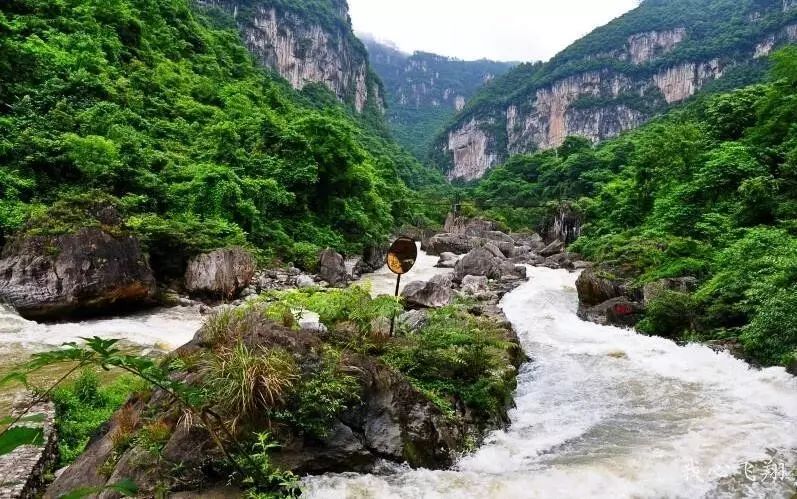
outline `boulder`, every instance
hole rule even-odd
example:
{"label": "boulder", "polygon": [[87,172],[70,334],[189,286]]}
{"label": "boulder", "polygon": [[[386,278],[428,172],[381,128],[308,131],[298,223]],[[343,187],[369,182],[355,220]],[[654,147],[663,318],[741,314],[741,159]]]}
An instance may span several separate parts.
{"label": "boulder", "polygon": [[55,237],[20,237],[8,244],[4,250],[0,262],[0,301],[12,305],[24,318],[38,320],[54,320],[76,315],[103,314],[112,310],[153,304],[157,293],[154,276],[137,239],[129,236],[112,235],[98,228],[84,228],[76,232]]}
{"label": "boulder", "polygon": [[398,324],[404,326],[410,333],[418,330],[424,326],[427,323],[428,317],[427,311],[422,309],[418,309],[405,312],[398,317]]}
{"label": "boulder", "polygon": [[358,263],[358,266],[355,270],[359,275],[367,273],[372,273],[382,268],[385,264],[389,247],[385,245],[375,244],[366,247],[363,252],[362,257]]}
{"label": "boulder", "polygon": [[551,243],[539,251],[540,256],[549,257],[554,255],[565,251],[565,243],[559,240],[556,240]]}
{"label": "boulder", "polygon": [[407,305],[412,308],[437,308],[449,305],[453,297],[452,288],[450,277],[439,275],[434,277],[429,282],[419,281],[414,281],[407,284],[401,294]]}
{"label": "boulder", "polygon": [[496,257],[502,259],[506,258],[505,254],[494,244],[490,242],[489,242],[482,246]]}
{"label": "boulder", "polygon": [[489,231],[494,231],[498,229],[498,225],[496,222],[479,218],[470,218],[456,215],[450,212],[444,224],[444,231],[453,234],[460,234],[470,236],[482,237],[482,234]]}
{"label": "boulder", "polygon": [[505,261],[500,263],[499,271],[500,273],[500,278],[503,280],[509,280],[509,281],[522,279],[526,279],[527,275],[527,270],[525,266],[521,265],[516,265],[510,261]]}
{"label": "boulder", "polygon": [[440,258],[435,267],[442,268],[454,268],[459,258],[456,254],[449,252],[445,252],[440,254]]}
{"label": "boulder", "polygon": [[631,288],[629,283],[624,280],[616,279],[603,275],[593,268],[588,268],[579,277],[576,282],[576,286],[579,298],[579,303],[585,307],[592,307],[600,304],[612,299],[624,296],[634,301],[638,301],[637,292]]}
{"label": "boulder", "polygon": [[475,248],[462,258],[456,265],[454,271],[454,280],[460,282],[466,275],[481,276],[485,276],[491,279],[498,279],[501,277],[500,268],[501,260],[497,258],[488,250],[484,248]]}
{"label": "boulder", "polygon": [[516,242],[517,245],[530,247],[531,251],[538,252],[547,246],[539,234],[535,233],[530,234],[509,234]]}
{"label": "boulder", "polygon": [[581,309],[578,314],[582,319],[604,325],[611,325],[625,327],[633,327],[642,317],[643,307],[639,302],[632,301],[625,297],[616,297],[592,307]]}
{"label": "boulder", "polygon": [[467,275],[462,280],[461,290],[464,293],[471,296],[476,296],[485,293],[489,291],[489,282],[487,276],[477,276]]}
{"label": "boulder", "polygon": [[556,264],[561,268],[572,270],[574,269],[573,260],[576,255],[570,253],[564,252],[565,253],[560,253],[550,256],[545,260],[552,262]]}
{"label": "boulder", "polygon": [[332,286],[336,286],[345,285],[349,278],[349,274],[347,270],[343,256],[333,250],[328,248],[321,253],[319,257],[318,273],[320,278],[328,283]]}
{"label": "boulder", "polygon": [[296,277],[296,287],[300,289],[310,288],[315,286],[316,284],[314,280],[311,276],[305,275],[300,275]]}
{"label": "boulder", "polygon": [[474,238],[461,234],[454,234],[444,233],[435,235],[429,239],[428,246],[424,249],[431,255],[440,255],[447,252],[459,255],[467,253],[474,247]]}
{"label": "boulder", "polygon": [[576,270],[581,270],[585,269],[590,268],[594,265],[590,262],[579,260],[573,262],[573,269]]}
{"label": "boulder", "polygon": [[191,295],[198,295],[218,298],[231,299],[238,295],[251,281],[256,269],[256,263],[254,257],[247,251],[240,247],[229,247],[196,256],[189,261],[185,275],[185,287]]}
{"label": "boulder", "polygon": [[644,303],[648,303],[666,291],[675,291],[683,293],[692,293],[697,289],[698,281],[695,277],[683,277],[681,278],[670,278],[658,280],[644,285],[643,290],[643,297]]}
{"label": "boulder", "polygon": [[504,256],[509,257],[512,255],[516,242],[511,236],[499,231],[485,231],[481,237],[490,242],[500,249]]}

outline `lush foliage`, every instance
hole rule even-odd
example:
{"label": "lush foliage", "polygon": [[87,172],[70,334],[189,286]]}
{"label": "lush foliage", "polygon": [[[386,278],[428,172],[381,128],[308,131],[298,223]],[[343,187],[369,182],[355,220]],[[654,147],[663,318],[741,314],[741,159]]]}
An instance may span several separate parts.
{"label": "lush foliage", "polygon": [[[126,224],[144,238],[157,264],[165,254],[185,258],[202,247],[223,245],[233,240],[264,250],[264,256],[305,259],[310,245],[357,252],[364,243],[384,239],[397,223],[412,219],[411,197],[401,180],[423,178],[423,168],[376,129],[318,87],[297,94],[283,80],[258,68],[238,37],[234,24],[217,9],[206,13],[194,10],[189,0],[59,0],[11,0],[0,6],[0,164],[0,242],[20,227],[31,214],[59,215],[45,208],[94,190],[116,197],[124,208]],[[159,271],[174,272],[170,260]]]}
{"label": "lush foliage", "polygon": [[466,101],[489,79],[503,75],[513,67],[514,63],[485,60],[465,61],[423,52],[407,54],[375,40],[366,38],[365,43],[370,56],[371,65],[383,81],[387,91],[388,117],[391,130],[397,141],[420,160],[424,160],[435,135],[456,113],[456,100],[461,97]]}
{"label": "lush foliage", "polygon": [[420,330],[389,345],[383,357],[386,362],[407,376],[420,389],[431,396],[443,409],[450,413],[457,404],[463,404],[473,411],[490,416],[498,416],[510,401],[515,385],[515,369],[510,362],[509,353],[513,347],[505,337],[505,332],[492,319],[478,318],[468,314],[462,305],[452,305],[429,313],[428,321]]}
{"label": "lush foliage", "polygon": [[[567,77],[592,71],[605,71],[633,81],[648,80],[662,70],[681,64],[717,60],[724,64],[732,62],[725,77],[706,86],[705,91],[717,91],[738,88],[759,81],[765,73],[766,59],[752,59],[757,45],[771,35],[778,44],[785,38],[784,29],[797,20],[797,10],[785,8],[781,0],[645,0],[636,8],[578,40],[547,62],[520,65],[481,88],[468,103],[465,109],[454,118],[434,143],[439,145],[447,141],[447,131],[476,117],[482,124],[493,120],[495,128],[490,131],[495,140],[494,150],[506,151],[506,109],[511,103],[523,109],[533,103],[536,91]],[[630,36],[654,31],[659,33],[673,29],[684,29],[686,37],[670,51],[659,54],[649,63],[633,64],[627,57]],[[650,116],[666,109],[667,104],[658,92],[653,91],[640,98],[637,92],[624,93],[611,98],[612,103],[621,104]],[[608,103],[606,99],[584,98],[572,104],[576,108],[599,108]],[[436,148],[432,150],[434,161],[442,168],[448,167],[451,161]]]}
{"label": "lush foliage", "polygon": [[793,125],[797,118],[794,88],[797,83],[797,50],[790,47],[774,55],[773,82],[701,99],[684,109],[598,147],[572,138],[559,150],[512,158],[505,166],[497,169],[471,191],[479,207],[502,218],[509,225],[536,227],[549,202],[567,203],[586,220],[582,235],[573,248],[618,273],[633,277],[641,284],[663,278],[691,276],[699,278],[701,285],[695,296],[667,292],[648,306],[648,316],[639,327],[646,332],[675,336],[690,330],[705,338],[739,337],[751,359],[768,364],[786,363],[797,349],[794,326],[793,285],[797,278],[797,170],[795,166],[797,137]]}
{"label": "lush foliage", "polygon": [[98,374],[90,368],[86,368],[77,379],[54,390],[51,397],[56,407],[56,428],[59,440],[59,467],[68,465],[82,453],[91,437],[95,435],[111,416],[129,397],[131,393],[147,389],[148,385],[140,380],[128,375],[121,376],[106,384],[101,384]]}

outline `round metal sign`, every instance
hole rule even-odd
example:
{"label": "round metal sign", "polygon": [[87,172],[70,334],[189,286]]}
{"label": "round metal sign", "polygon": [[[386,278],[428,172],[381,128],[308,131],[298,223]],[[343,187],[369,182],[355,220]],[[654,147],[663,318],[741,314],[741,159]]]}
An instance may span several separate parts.
{"label": "round metal sign", "polygon": [[400,275],[404,274],[410,271],[416,262],[418,255],[418,251],[416,243],[413,239],[406,237],[401,237],[392,244],[388,252],[387,259],[387,264],[390,270],[394,273]]}

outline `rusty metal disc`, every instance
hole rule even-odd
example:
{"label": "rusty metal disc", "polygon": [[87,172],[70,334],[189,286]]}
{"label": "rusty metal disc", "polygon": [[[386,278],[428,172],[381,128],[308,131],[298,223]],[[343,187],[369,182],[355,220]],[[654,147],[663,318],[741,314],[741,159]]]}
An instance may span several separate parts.
{"label": "rusty metal disc", "polygon": [[392,244],[388,252],[387,259],[387,265],[392,272],[399,275],[405,274],[411,270],[417,260],[418,254],[416,243],[413,239],[406,237],[401,237]]}

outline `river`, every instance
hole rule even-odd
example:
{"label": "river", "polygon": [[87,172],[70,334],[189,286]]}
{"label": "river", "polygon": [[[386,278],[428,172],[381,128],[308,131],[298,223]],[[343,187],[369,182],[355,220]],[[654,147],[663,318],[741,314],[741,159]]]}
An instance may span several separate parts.
{"label": "river", "polygon": [[[142,353],[155,352],[167,352],[182,345],[190,340],[201,325],[203,320],[198,307],[178,307],[151,310],[127,316],[87,320],[79,322],[68,322],[45,324],[23,319],[15,312],[0,305],[0,373],[6,372],[18,364],[30,358],[31,353],[54,349],[66,342],[81,342],[80,337],[97,337],[121,339],[119,344]],[[8,414],[13,398],[19,390],[19,386],[0,387],[0,418]],[[43,386],[58,377],[60,369],[49,369],[36,381]]]}
{"label": "river", "polygon": [[492,433],[478,452],[462,457],[452,471],[415,470],[386,466],[381,474],[339,474],[305,479],[303,483],[308,498],[341,498],[682,498],[719,497],[790,498],[797,491],[797,380],[780,368],[757,370],[731,356],[694,343],[683,347],[666,339],[636,334],[632,331],[584,322],[577,317],[576,273],[530,267],[530,280],[503,298],[502,308],[517,330],[526,353],[533,359],[521,372],[509,429]]}
{"label": "river", "polygon": [[[718,354],[698,344],[683,346],[662,338],[642,336],[631,331],[583,322],[576,315],[575,273],[529,267],[530,280],[503,298],[502,309],[516,328],[526,353],[533,359],[521,371],[509,429],[492,433],[478,452],[462,457],[451,471],[412,470],[398,466],[386,466],[380,474],[340,474],[304,479],[303,487],[310,498],[586,498],[674,498],[725,497],[790,498],[797,489],[797,380],[780,368],[757,370],[726,354]],[[142,350],[167,350],[187,342],[202,323],[196,307],[155,310],[125,317],[46,325],[24,320],[11,311],[0,308],[0,372],[33,353],[88,336],[114,337]],[[436,259],[421,252],[416,268],[405,277],[404,283],[449,271],[433,268]],[[371,284],[374,292],[392,293],[396,278],[383,269],[362,279]],[[0,409],[5,409],[11,392],[0,393]]]}

